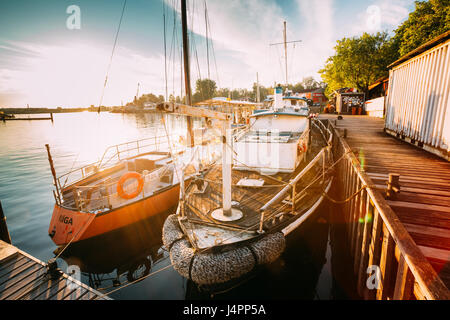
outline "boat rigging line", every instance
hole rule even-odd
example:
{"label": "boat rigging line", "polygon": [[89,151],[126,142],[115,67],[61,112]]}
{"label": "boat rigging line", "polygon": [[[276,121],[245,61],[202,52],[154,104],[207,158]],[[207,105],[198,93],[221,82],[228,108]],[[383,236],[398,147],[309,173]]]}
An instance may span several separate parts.
{"label": "boat rigging line", "polygon": [[115,38],[113,46],[109,63],[107,70],[103,88],[102,87],[102,92],[100,100],[98,109],[98,113],[100,113],[101,106],[103,101],[104,94],[107,83],[108,77],[112,62],[115,50],[117,43],[118,37],[120,30],[123,17],[127,1],[128,0],[124,0],[123,6],[119,22],[118,28],[116,32]]}
{"label": "boat rigging line", "polygon": [[[345,155],[352,151],[344,152],[340,158],[331,165],[316,176],[315,179],[300,191],[299,190],[298,194],[304,193],[308,189],[315,183],[321,179],[327,173],[332,170],[335,165],[344,159]],[[135,280],[106,293],[104,294],[109,295],[117,291],[135,283],[142,281],[149,277],[157,274],[172,267],[175,264],[171,262],[170,264],[145,276]],[[275,214],[280,212],[290,205],[286,202],[272,214],[266,217],[265,221],[270,218]],[[240,230],[237,234],[238,235],[247,232],[251,229],[260,224],[260,222],[256,222],[256,223],[244,229]],[[194,254],[191,258],[190,256],[191,262],[195,255],[206,251],[210,248],[202,248],[204,249],[197,249]],[[223,243],[231,239],[237,235],[224,239],[220,242]],[[186,260],[189,258],[185,258]],[[329,147],[324,148],[330,148]]]}
{"label": "boat rigging line", "polygon": [[166,39],[166,6],[165,1],[162,1],[163,5],[163,28],[164,48],[164,59],[165,79],[165,101],[168,101],[168,85],[167,66],[167,58]]}

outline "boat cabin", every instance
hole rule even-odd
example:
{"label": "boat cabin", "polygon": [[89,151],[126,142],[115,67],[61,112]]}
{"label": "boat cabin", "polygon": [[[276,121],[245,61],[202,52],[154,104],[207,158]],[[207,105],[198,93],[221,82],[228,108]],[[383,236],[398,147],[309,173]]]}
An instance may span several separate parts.
{"label": "boat cabin", "polygon": [[234,142],[234,149],[236,153],[236,157],[233,164],[235,169],[246,170],[258,170],[275,173],[280,172],[293,172],[305,155],[308,145],[308,138],[309,124],[308,120],[309,110],[306,100],[302,98],[291,96],[282,96],[282,90],[280,86],[275,89],[274,101],[270,109],[266,110],[259,110],[250,117],[250,124],[249,129],[236,136]]}

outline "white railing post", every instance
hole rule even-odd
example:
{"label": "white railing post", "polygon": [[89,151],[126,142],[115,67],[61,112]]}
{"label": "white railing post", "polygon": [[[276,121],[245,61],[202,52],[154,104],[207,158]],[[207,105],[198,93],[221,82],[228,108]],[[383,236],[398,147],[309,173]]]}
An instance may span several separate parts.
{"label": "white railing post", "polygon": [[231,171],[232,155],[229,144],[232,144],[231,137],[231,121],[223,121],[222,133],[223,135],[222,148],[223,152],[222,157],[222,168],[223,190],[223,215],[227,216],[231,215]]}

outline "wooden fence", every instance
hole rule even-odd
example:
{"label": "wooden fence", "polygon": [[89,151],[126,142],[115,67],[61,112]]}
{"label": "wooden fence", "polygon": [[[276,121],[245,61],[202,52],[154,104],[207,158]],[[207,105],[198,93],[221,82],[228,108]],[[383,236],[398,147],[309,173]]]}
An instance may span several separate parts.
{"label": "wooden fence", "polygon": [[365,173],[357,159],[345,141],[329,120],[327,125],[333,130],[333,145],[334,159],[339,161],[335,166],[337,181],[337,198],[346,199],[357,193],[351,200],[342,205],[343,218],[346,225],[349,247],[353,261],[353,270],[357,279],[357,289],[361,298],[383,300],[387,299],[402,300],[412,299],[443,300],[450,300],[450,292],[415,243],[397,216],[385,200],[382,192],[377,190],[369,176]]}

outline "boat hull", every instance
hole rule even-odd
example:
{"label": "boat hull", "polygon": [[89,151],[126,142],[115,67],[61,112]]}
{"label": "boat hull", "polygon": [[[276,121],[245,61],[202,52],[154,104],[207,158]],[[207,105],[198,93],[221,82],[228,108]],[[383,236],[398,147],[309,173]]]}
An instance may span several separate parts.
{"label": "boat hull", "polygon": [[55,203],[55,205],[48,232],[54,243],[59,246],[65,245],[71,241],[72,243],[92,238],[119,229],[160,214],[166,214],[169,210],[177,205],[179,196],[179,185],[174,185],[146,198],[113,210],[96,214],[88,212],[81,212],[62,207]]}

